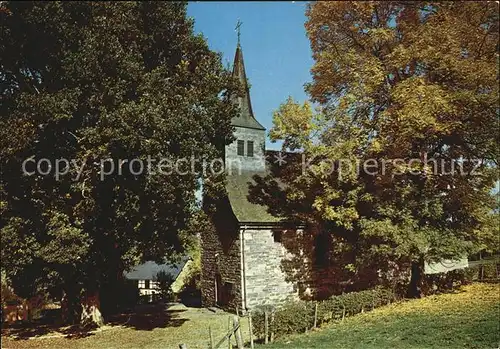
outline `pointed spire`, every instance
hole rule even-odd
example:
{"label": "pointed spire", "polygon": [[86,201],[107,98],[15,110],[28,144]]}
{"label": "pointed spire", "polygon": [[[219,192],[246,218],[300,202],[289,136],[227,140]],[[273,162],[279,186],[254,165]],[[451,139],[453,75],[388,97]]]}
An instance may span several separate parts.
{"label": "pointed spire", "polygon": [[248,83],[246,76],[242,50],[240,42],[240,28],[242,23],[239,19],[236,28],[238,36],[238,41],[233,66],[233,76],[237,78],[244,89],[244,93],[243,96],[235,98],[235,102],[240,106],[240,115],[233,119],[231,123],[235,126],[245,127],[266,130],[254,117],[251,102]]}

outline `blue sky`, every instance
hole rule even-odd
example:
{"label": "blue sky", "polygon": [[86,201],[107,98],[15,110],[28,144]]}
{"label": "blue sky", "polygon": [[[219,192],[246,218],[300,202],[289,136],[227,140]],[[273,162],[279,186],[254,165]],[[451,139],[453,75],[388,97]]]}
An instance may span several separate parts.
{"label": "blue sky", "polygon": [[[235,2],[190,2],[188,6],[188,15],[195,19],[195,30],[202,33],[206,38],[211,49],[223,53],[223,64],[232,64],[237,43],[237,35],[235,29],[238,19],[242,20],[241,33],[241,44],[243,51],[247,76],[251,85],[250,93],[255,117],[269,130],[272,126],[272,114],[289,95],[300,101],[307,99],[303,85],[311,80],[310,69],[313,63],[309,41],[306,36],[304,25],[306,19],[305,14],[306,2]],[[271,149],[277,149],[278,145],[267,141],[266,148]]]}

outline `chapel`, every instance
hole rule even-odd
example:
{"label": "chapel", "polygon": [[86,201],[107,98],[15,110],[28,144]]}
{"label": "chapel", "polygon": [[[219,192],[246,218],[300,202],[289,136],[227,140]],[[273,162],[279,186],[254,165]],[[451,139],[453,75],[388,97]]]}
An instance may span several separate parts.
{"label": "chapel", "polygon": [[231,120],[235,130],[233,143],[225,146],[224,153],[227,180],[225,197],[217,203],[217,210],[211,217],[216,231],[207,231],[201,233],[202,259],[202,270],[201,285],[203,306],[208,307],[216,306],[234,311],[236,308],[243,312],[259,306],[279,303],[291,298],[299,297],[297,287],[292,283],[287,281],[281,266],[281,262],[288,252],[283,244],[284,230],[296,229],[269,214],[266,207],[249,201],[249,186],[254,183],[254,176],[263,176],[270,171],[265,161],[266,155],[265,142],[266,130],[255,117],[252,108],[249,88],[245,70],[242,48],[238,39],[233,66],[233,74],[245,89],[243,95],[233,99],[240,109],[240,114]]}

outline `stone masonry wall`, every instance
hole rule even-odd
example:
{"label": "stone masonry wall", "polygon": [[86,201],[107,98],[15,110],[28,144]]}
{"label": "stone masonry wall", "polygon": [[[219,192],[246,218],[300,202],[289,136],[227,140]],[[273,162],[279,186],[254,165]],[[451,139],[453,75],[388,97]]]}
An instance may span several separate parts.
{"label": "stone masonry wall", "polygon": [[228,305],[222,307],[235,312],[236,307],[242,309],[241,266],[240,240],[237,232],[224,234],[220,233],[214,233],[209,229],[201,234],[201,259],[202,267],[201,276],[202,306],[207,307],[216,306],[216,272],[220,273],[222,283],[228,282],[233,284],[232,295]]}
{"label": "stone masonry wall", "polygon": [[286,250],[282,243],[274,241],[273,231],[269,229],[250,229],[246,230],[242,230],[243,239],[246,297],[247,308],[250,309],[264,305],[280,303],[288,299],[298,298],[298,293],[294,288],[292,284],[285,281],[285,275],[281,269],[281,261],[286,255]]}
{"label": "stone masonry wall", "polygon": [[[235,136],[235,141],[229,145],[226,146],[225,151],[225,160],[226,168],[232,171],[231,174],[237,174],[239,169],[249,171],[265,171],[265,161],[262,161],[264,155],[265,139],[265,131],[247,128],[235,127],[234,138]],[[245,141],[244,156],[237,155],[237,140],[241,140]],[[246,156],[247,152],[247,141],[254,141],[254,153],[253,157]]]}

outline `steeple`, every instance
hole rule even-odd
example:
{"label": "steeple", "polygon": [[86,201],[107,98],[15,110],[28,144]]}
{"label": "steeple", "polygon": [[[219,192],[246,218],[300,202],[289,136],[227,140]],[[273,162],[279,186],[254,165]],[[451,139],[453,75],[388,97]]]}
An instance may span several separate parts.
{"label": "steeple", "polygon": [[234,102],[237,103],[240,108],[240,115],[232,119],[232,125],[242,127],[265,130],[265,129],[255,118],[252,109],[249,88],[244,65],[243,54],[240,42],[240,28],[242,23],[239,20],[236,28],[238,35],[238,41],[233,64],[233,76],[237,78],[244,90],[244,92],[242,96],[234,98]]}

